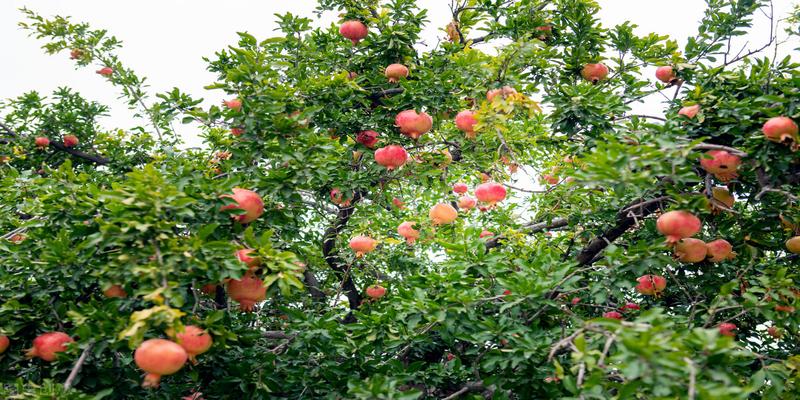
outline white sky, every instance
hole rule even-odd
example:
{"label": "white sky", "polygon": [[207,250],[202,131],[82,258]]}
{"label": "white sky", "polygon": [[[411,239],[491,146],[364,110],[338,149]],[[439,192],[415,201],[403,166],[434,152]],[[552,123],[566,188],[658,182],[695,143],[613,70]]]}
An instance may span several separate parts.
{"label": "white sky", "polygon": [[[205,98],[208,104],[221,102],[223,93],[204,91],[203,86],[213,82],[214,76],[206,70],[202,56],[212,56],[215,51],[237,42],[236,31],[246,31],[261,39],[275,35],[274,14],[287,12],[312,18],[316,0],[238,0],[234,2],[199,0],[120,1],[98,0],[0,0],[0,41],[2,48],[0,59],[0,99],[12,98],[32,89],[47,95],[60,86],[71,86],[88,98],[112,106],[111,116],[101,122],[108,128],[128,128],[144,122],[131,120],[131,111],[117,99],[118,93],[90,68],[77,70],[66,52],[50,57],[39,48],[42,43],[28,36],[17,25],[23,16],[16,9],[25,6],[45,16],[68,15],[76,22],[89,22],[93,28],[104,28],[125,43],[119,54],[121,61],[149,80],[151,94],[177,87],[197,97]],[[669,35],[682,46],[694,32],[705,8],[704,0],[599,0],[602,8],[599,18],[607,28],[629,19],[639,25],[638,34],[653,32]],[[429,24],[423,32],[424,41],[431,46],[445,34],[440,29],[449,22],[449,0],[419,0],[418,5],[429,10]],[[764,16],[756,17],[756,30],[750,39],[751,47],[759,46],[768,38],[769,27]],[[785,17],[794,2],[789,0],[775,0],[776,16]],[[192,127],[178,126],[190,144],[197,144]],[[639,111],[658,112],[658,98],[651,103],[639,107]],[[316,25],[328,25],[336,20],[337,16],[327,12]],[[659,3],[670,9],[657,10]],[[784,45],[785,51],[798,46]]]}

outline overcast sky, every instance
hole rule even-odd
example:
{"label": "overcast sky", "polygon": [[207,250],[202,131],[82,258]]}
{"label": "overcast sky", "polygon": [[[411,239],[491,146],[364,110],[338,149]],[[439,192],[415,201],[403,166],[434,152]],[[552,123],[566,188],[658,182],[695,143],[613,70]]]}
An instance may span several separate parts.
{"label": "overcast sky", "polygon": [[[208,103],[221,101],[224,93],[204,91],[203,86],[213,82],[214,76],[206,71],[202,56],[213,56],[214,51],[236,43],[236,31],[246,31],[261,39],[275,35],[274,14],[287,12],[312,18],[316,0],[240,0],[233,2],[198,0],[120,1],[98,0],[0,0],[0,40],[3,44],[3,54],[0,58],[0,99],[12,98],[32,89],[47,95],[59,86],[71,86],[89,99],[112,105],[111,116],[102,121],[105,126],[126,128],[143,123],[132,120],[130,111],[116,99],[118,93],[91,69],[75,70],[67,52],[48,57],[39,47],[42,43],[26,34],[17,25],[22,16],[18,9],[25,6],[45,16],[68,15],[76,22],[89,22],[93,28],[104,28],[125,43],[119,54],[121,61],[149,80],[152,94],[178,87],[197,97],[204,97]],[[603,11],[598,15],[604,26],[610,27],[629,19],[640,26],[637,33],[655,32],[669,35],[683,45],[688,37],[694,34],[705,9],[705,2],[701,0],[599,0]],[[449,0],[417,0],[420,6],[429,10],[429,25],[425,27],[423,38],[427,45],[433,45],[445,35],[440,29],[449,22]],[[756,20],[756,28],[750,43],[763,43],[768,36],[769,28],[766,18],[759,16]],[[783,17],[790,11],[792,0],[775,0],[776,15]],[[315,25],[327,26],[336,20],[337,16],[327,12]],[[643,111],[657,112],[657,102],[638,107]],[[191,144],[196,144],[190,128],[181,128]],[[793,46],[783,46],[787,50]]]}

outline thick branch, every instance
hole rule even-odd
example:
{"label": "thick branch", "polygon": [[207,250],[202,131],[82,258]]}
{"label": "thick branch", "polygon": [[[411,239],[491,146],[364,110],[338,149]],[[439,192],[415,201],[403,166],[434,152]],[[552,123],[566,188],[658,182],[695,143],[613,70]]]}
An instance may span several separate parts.
{"label": "thick branch", "polygon": [[358,202],[362,197],[362,193],[356,192],[352,201],[353,206],[341,208],[338,213],[334,224],[325,231],[323,239],[322,253],[325,260],[328,264],[342,280],[342,288],[348,298],[350,309],[357,309],[362,301],[361,296],[351,276],[347,271],[347,267],[336,251],[335,247],[337,238],[348,222],[355,210],[354,204]]}
{"label": "thick branch", "polygon": [[484,386],[482,380],[477,382],[468,382],[461,388],[459,390],[444,398],[441,400],[452,400],[457,398],[463,394],[472,391],[476,391],[484,389]]}
{"label": "thick branch", "polygon": [[[549,222],[530,223],[522,228],[528,234],[534,234],[546,230],[560,228],[568,225],[568,220],[565,218],[555,218]],[[505,238],[503,235],[499,235],[487,241],[486,246],[487,250],[493,248],[498,247]]]}
{"label": "thick branch", "polygon": [[99,165],[106,165],[110,163],[109,159],[96,155],[89,154],[84,152],[67,147],[62,144],[57,142],[51,141],[50,145],[56,149],[67,153],[77,157],[85,160],[90,161]]}

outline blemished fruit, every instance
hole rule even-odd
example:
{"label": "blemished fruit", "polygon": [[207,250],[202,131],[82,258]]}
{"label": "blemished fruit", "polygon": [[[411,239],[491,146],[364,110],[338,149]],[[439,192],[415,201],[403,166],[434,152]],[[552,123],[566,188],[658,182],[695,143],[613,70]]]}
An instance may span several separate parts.
{"label": "blemished fruit", "polygon": [[188,358],[188,355],[184,348],[174,342],[164,339],[150,339],[141,343],[134,353],[134,360],[137,366],[146,372],[142,386],[145,388],[154,388],[159,386],[161,377],[174,374],[180,370],[185,364]]}
{"label": "blemished fruit", "polygon": [[36,137],[34,142],[37,147],[41,149],[45,148],[50,145],[50,141],[48,138],[44,137]]}
{"label": "blemished fruit", "polygon": [[635,287],[636,290],[643,295],[658,296],[665,290],[666,286],[666,280],[663,276],[653,275],[644,275],[636,279],[638,283]]}
{"label": "blemished fruit", "polygon": [[356,136],[356,142],[357,142],[371,149],[373,149],[378,142],[378,136],[379,136],[378,132],[370,130],[360,131]]}
{"label": "blemished fruit", "polygon": [[493,205],[505,199],[507,192],[504,186],[495,182],[487,182],[477,186],[475,190],[475,195],[478,200],[489,205]]}
{"label": "blemished fruit", "polygon": [[10,342],[9,338],[5,335],[0,335],[0,354],[2,354],[6,351],[10,344]]}
{"label": "blemished fruit", "polygon": [[774,142],[791,144],[793,150],[797,150],[798,146],[800,146],[800,136],[798,136],[799,127],[792,119],[782,116],[770,118],[763,126],[762,131],[767,139]]}
{"label": "blemished fruit", "polygon": [[408,159],[408,154],[402,146],[396,145],[389,145],[375,151],[374,156],[375,161],[389,170],[392,170],[400,167],[405,164]]}
{"label": "blemished fruit", "polygon": [[480,238],[484,238],[494,236],[494,233],[490,231],[486,230],[483,230],[479,235]]}
{"label": "blemished fruit", "polygon": [[366,254],[372,252],[376,247],[378,243],[376,240],[368,236],[361,235],[352,238],[349,242],[349,247],[356,253],[356,257],[361,257]]}
{"label": "blemished fruit", "polygon": [[96,71],[96,73],[107,77],[113,74],[114,72],[113,68],[109,67],[104,67]]}
{"label": "blemished fruit", "polygon": [[256,193],[250,190],[239,188],[233,188],[233,195],[226,194],[219,197],[224,198],[230,198],[234,200],[234,204],[229,204],[221,207],[220,211],[232,209],[239,209],[245,211],[243,214],[231,215],[234,220],[244,224],[252,222],[259,218],[264,213],[264,204],[260,196]]}
{"label": "blemished fruit", "polygon": [[432,207],[429,212],[429,217],[433,224],[436,225],[449,224],[453,222],[457,219],[458,215],[457,211],[450,204],[444,203],[439,203]]}
{"label": "blemished fruit", "polygon": [[467,185],[463,183],[457,183],[453,185],[453,192],[457,194],[463,194],[467,193],[468,189]]}
{"label": "blemished fruit", "polygon": [[102,291],[104,295],[109,298],[127,298],[127,293],[119,284],[114,284]]}
{"label": "blemished fruit", "polygon": [[786,249],[790,252],[796,254],[800,254],[800,236],[796,236],[789,239],[785,242]]}
{"label": "blemished fruit", "polygon": [[79,139],[74,135],[64,135],[63,138],[63,144],[64,146],[69,148],[77,146],[79,143]]}
{"label": "blemished fruit", "polygon": [[254,249],[244,248],[236,251],[236,256],[238,260],[244,263],[249,267],[249,271],[255,271],[261,264],[261,259],[257,256],[249,256],[256,251]]}
{"label": "blemished fruit", "polygon": [[473,198],[469,196],[461,196],[458,200],[458,205],[460,209],[467,210],[473,209],[477,204],[477,201]]}
{"label": "blemished fruit", "polygon": [[611,311],[601,314],[605,318],[621,320],[623,319],[623,315],[620,313],[616,311]]}
{"label": "blemished fruit", "polygon": [[247,312],[252,312],[254,308],[255,304],[266,299],[266,289],[262,280],[247,272],[241,279],[237,280],[232,279],[228,282],[227,291],[230,298],[236,301],[240,304],[240,310]]}
{"label": "blemished fruit", "polygon": [[591,63],[585,65],[582,70],[581,74],[583,78],[595,84],[602,80],[606,78],[609,72],[608,68],[604,64],[600,63]]}
{"label": "blemished fruit", "polygon": [[695,105],[687,106],[681,108],[678,112],[678,115],[681,115],[686,117],[690,119],[692,119],[697,115],[701,108],[699,104]]}
{"label": "blemished fruit", "polygon": [[230,131],[232,135],[237,137],[242,135],[246,131],[242,128],[236,127],[232,128],[231,127]]}
{"label": "blemished fruit", "polygon": [[405,66],[401,64],[391,64],[385,68],[384,73],[390,83],[397,83],[402,78],[408,77],[409,73],[409,69]]}
{"label": "blemished fruit", "polygon": [[705,154],[711,158],[704,157],[700,159],[700,166],[706,171],[712,174],[718,179],[723,182],[726,182],[737,177],[738,175],[737,170],[741,163],[741,158],[724,150],[710,150]]}
{"label": "blemished fruit", "polygon": [[339,32],[342,36],[348,39],[352,42],[354,46],[368,35],[368,29],[366,25],[360,21],[356,20],[348,20],[343,23],[340,27]]}
{"label": "blemished fruit", "polygon": [[701,227],[701,220],[694,215],[686,211],[669,211],[658,218],[656,226],[659,232],[666,236],[666,243],[673,244],[677,242],[681,239],[691,237],[700,231]]}
{"label": "blemished fruit", "polygon": [[386,294],[386,289],[383,287],[379,285],[375,284],[370,286],[366,289],[366,295],[372,299],[372,300],[376,300],[381,298],[382,297]]}
{"label": "blemished fruit", "polygon": [[242,101],[239,99],[233,99],[229,100],[224,100],[223,103],[228,109],[232,110],[237,112],[241,110],[242,106]]}
{"label": "blemished fruit", "polygon": [[201,328],[193,325],[188,325],[184,327],[184,331],[176,334],[176,342],[185,350],[188,355],[188,359],[193,363],[196,364],[196,356],[204,353],[210,349],[213,344],[213,340],[210,334]]}
{"label": "blemished fruit", "polygon": [[395,121],[395,126],[397,126],[402,134],[416,140],[422,135],[431,129],[433,121],[430,115],[424,112],[418,113],[414,110],[406,110],[397,114]]}
{"label": "blemished fruit", "polygon": [[397,230],[398,234],[404,237],[409,245],[413,245],[420,236],[420,232],[414,229],[415,222],[409,221],[405,221],[398,226]]}
{"label": "blemished fruit", "polygon": [[656,69],[656,78],[665,83],[670,83],[674,82],[677,78],[676,73],[673,68],[674,67],[668,66],[663,66]]}
{"label": "blemished fruit", "polygon": [[70,336],[62,332],[49,332],[38,336],[34,339],[32,348],[28,349],[25,355],[28,358],[32,358],[37,357],[50,363],[56,359],[56,353],[65,351],[67,349],[66,345],[75,341]]}
{"label": "blemished fruit", "polygon": [[518,93],[515,89],[509,86],[505,86],[501,88],[492,89],[488,91],[486,97],[487,101],[492,102],[497,98],[503,99]]}
{"label": "blemished fruit", "polygon": [[712,262],[722,262],[722,261],[734,259],[736,255],[731,244],[727,241],[723,239],[717,239],[706,244],[708,260]]}
{"label": "blemished fruit", "polygon": [[706,243],[699,239],[689,238],[684,238],[677,242],[674,249],[675,258],[682,262],[691,263],[697,263],[705,260],[708,252]]}
{"label": "blemished fruit", "polygon": [[474,128],[478,121],[475,116],[475,112],[469,110],[465,110],[458,113],[455,118],[455,123],[457,128],[466,134],[466,138],[473,139],[477,136],[476,135]]}
{"label": "blemished fruit", "polygon": [[735,337],[735,332],[733,332],[737,327],[735,324],[731,323],[721,323],[718,327],[719,333],[722,335],[731,337]]}

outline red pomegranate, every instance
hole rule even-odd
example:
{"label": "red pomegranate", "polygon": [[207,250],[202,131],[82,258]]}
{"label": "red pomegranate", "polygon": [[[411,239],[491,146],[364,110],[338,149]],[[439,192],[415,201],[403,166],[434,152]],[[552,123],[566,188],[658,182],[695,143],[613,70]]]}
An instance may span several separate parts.
{"label": "red pomegranate", "polygon": [[504,186],[494,182],[486,182],[486,183],[479,184],[475,190],[475,195],[478,200],[489,205],[492,205],[505,199],[507,192]]}
{"label": "red pomegranate", "polygon": [[48,138],[44,137],[36,137],[35,140],[35,146],[36,146],[41,149],[45,148],[50,145],[50,141]]}
{"label": "red pomegranate", "polygon": [[233,188],[233,195],[221,195],[220,198],[231,198],[234,200],[235,204],[226,205],[220,208],[221,211],[232,209],[237,209],[244,210],[246,213],[231,216],[233,219],[243,224],[252,222],[259,218],[264,213],[264,204],[260,196],[256,193],[250,190],[238,188]]}
{"label": "red pomegranate", "polygon": [[230,129],[231,134],[236,137],[241,136],[246,131],[242,128],[238,127],[234,127]]}
{"label": "red pomegranate", "polygon": [[244,248],[236,251],[236,256],[238,260],[244,263],[249,267],[249,271],[255,271],[261,264],[261,259],[257,255],[253,256],[249,256],[256,251],[254,249]]}
{"label": "red pomegranate", "polygon": [[479,235],[480,238],[484,238],[494,236],[494,233],[490,231],[486,230],[483,230]]}
{"label": "red pomegranate", "polygon": [[653,275],[643,275],[637,279],[638,284],[634,287],[638,292],[644,295],[660,296],[658,295],[665,290],[666,286],[666,280],[663,276]]}
{"label": "red pomegranate", "polygon": [[463,183],[458,183],[454,184],[452,189],[454,193],[459,194],[463,194],[467,193],[468,189],[467,185]]}
{"label": "red pomegranate", "polygon": [[439,203],[432,207],[429,212],[429,217],[433,224],[436,225],[449,224],[453,222],[457,219],[458,215],[457,211],[450,204],[444,203]]}
{"label": "red pomegranate", "polygon": [[385,75],[390,83],[397,83],[402,78],[408,77],[409,73],[409,69],[405,66],[401,64],[391,64],[385,68]]}
{"label": "red pomegranate", "polygon": [[395,125],[399,128],[401,133],[416,140],[423,134],[431,130],[433,121],[431,117],[426,112],[418,113],[414,110],[406,110],[397,114],[395,121]]}
{"label": "red pomegranate", "polygon": [[640,306],[638,304],[630,302],[628,302],[620,308],[620,309],[624,311],[627,310],[640,310]]}
{"label": "red pomegranate", "polygon": [[379,134],[375,131],[369,130],[359,132],[356,136],[356,142],[357,142],[371,149],[373,149],[378,142],[378,138]]}
{"label": "red pomegranate", "polygon": [[6,351],[10,344],[10,341],[8,337],[4,335],[0,335],[0,354],[2,354]]}
{"label": "red pomegranate", "polygon": [[404,237],[409,245],[413,245],[420,236],[420,232],[414,229],[415,222],[409,221],[405,221],[398,226],[397,230],[398,234]]}
{"label": "red pomegranate", "polygon": [[719,333],[722,335],[731,337],[735,337],[736,334],[733,331],[738,328],[735,324],[731,323],[721,323],[718,327]]}
{"label": "red pomegranate", "polygon": [[674,257],[682,262],[691,263],[697,263],[705,260],[707,255],[707,248],[706,243],[699,239],[689,238],[684,238],[676,243],[674,250]]}
{"label": "red pomegranate", "polygon": [[348,20],[343,23],[340,27],[339,31],[342,36],[348,39],[352,42],[354,46],[368,35],[368,29],[366,25],[360,21],[356,20]]}
{"label": "red pomegranate", "polygon": [[670,211],[660,216],[657,221],[657,230],[661,233],[666,236],[666,240],[668,244],[673,244],[684,238],[691,237],[700,231],[701,227],[701,221],[694,215],[686,211]]}
{"label": "red pomegranate", "polygon": [[346,207],[350,206],[352,199],[344,199],[344,195],[339,188],[333,188],[330,192],[330,196],[332,203],[333,203],[342,207]]}
{"label": "red pomegranate", "polygon": [[798,136],[798,126],[792,119],[782,116],[769,119],[762,127],[762,131],[768,140],[778,143],[784,143],[791,144],[793,150],[797,150],[800,145],[800,136]]}
{"label": "red pomegranate", "polygon": [[800,236],[796,236],[789,239],[785,242],[785,245],[788,251],[795,254],[800,254]]}
{"label": "red pomegranate", "polygon": [[593,64],[591,63],[584,66],[581,72],[582,77],[587,80],[595,84],[602,80],[606,78],[609,72],[608,68],[604,64],[600,63]]}
{"label": "red pomegranate", "polygon": [[736,254],[733,250],[732,245],[727,241],[723,239],[718,239],[713,241],[706,244],[707,250],[707,254],[709,261],[714,262],[721,262],[725,260],[730,260],[735,258]]}
{"label": "red pomegranate", "polygon": [[83,51],[80,49],[79,49],[75,48],[77,49],[72,49],[70,52],[70,59],[74,60],[79,59],[83,56]]}
{"label": "red pomegranate", "polygon": [[110,67],[104,67],[96,71],[96,73],[107,77],[113,74],[114,70]]}
{"label": "red pomegranate", "polygon": [[104,295],[109,298],[127,298],[127,293],[122,286],[118,285],[119,284],[114,284],[102,291]]}
{"label": "red pomegranate", "polygon": [[698,104],[694,105],[682,107],[678,112],[678,115],[681,115],[686,117],[690,119],[692,119],[697,115],[700,110],[700,106],[701,105]]}
{"label": "red pomegranate", "polygon": [[377,284],[369,286],[366,290],[366,295],[372,299],[372,300],[376,300],[381,298],[382,297],[386,294],[386,289],[380,285]]}
{"label": "red pomegranate", "polygon": [[184,348],[174,342],[164,339],[150,339],[141,343],[134,353],[134,360],[137,366],[146,372],[142,387],[149,388],[153,388],[158,387],[162,376],[171,375],[179,371],[184,365],[188,359],[188,355]]}
{"label": "red pomegranate", "polygon": [[349,247],[356,252],[356,257],[361,257],[366,254],[372,252],[376,247],[378,243],[376,240],[368,236],[361,235],[352,238],[349,243]]}
{"label": "red pomegranate", "polygon": [[394,197],[392,201],[393,205],[399,209],[404,209],[405,207],[405,203],[398,198],[396,197]]}
{"label": "red pomegranate", "polygon": [[193,325],[188,325],[184,327],[184,331],[177,334],[176,337],[176,342],[185,350],[188,355],[188,359],[194,364],[196,364],[196,356],[204,353],[210,349],[213,344],[213,339],[205,330]]}
{"label": "red pomegranate", "polygon": [[570,302],[573,305],[578,305],[580,303],[581,299],[580,297],[573,297]]}
{"label": "red pomegranate", "polygon": [[458,205],[460,209],[467,210],[473,209],[477,204],[477,201],[473,198],[469,196],[461,196],[458,200]]}
{"label": "red pomegranate", "polygon": [[778,339],[782,338],[783,334],[776,326],[770,326],[767,331],[770,336],[776,339]]}
{"label": "red pomegranate", "polygon": [[34,339],[32,348],[28,349],[25,356],[29,358],[37,357],[45,361],[50,362],[56,360],[56,353],[66,351],[68,343],[73,343],[74,341],[70,336],[62,332],[49,332],[38,336]]}
{"label": "red pomegranate", "polygon": [[488,91],[486,97],[487,101],[492,102],[497,98],[503,99],[518,93],[515,89],[509,86],[505,86],[501,88],[492,89]]}
{"label": "red pomegranate", "polygon": [[741,162],[741,158],[724,150],[710,150],[705,154],[711,158],[700,158],[701,167],[706,171],[712,174],[722,182],[726,182],[737,177],[738,175],[737,170]]}
{"label": "red pomegranate", "polygon": [[262,280],[247,272],[239,281],[233,279],[228,282],[227,291],[230,298],[236,301],[240,304],[240,310],[247,312],[253,311],[255,304],[266,299],[266,289]]}
{"label": "red pomegranate", "polygon": [[225,100],[223,102],[224,106],[231,110],[235,111],[237,112],[241,110],[242,106],[242,102],[240,99],[236,98],[237,99]]}
{"label": "red pomegranate", "polygon": [[508,289],[507,289],[503,291],[502,295],[504,296],[508,296],[512,294],[512,291]]}
{"label": "red pomegranate", "polygon": [[603,318],[613,319],[622,320],[624,316],[620,313],[616,311],[610,311],[602,314]]}
{"label": "red pomegranate", "polygon": [[673,67],[669,66],[663,66],[656,69],[656,78],[665,83],[672,83],[677,80],[676,72],[674,71]]}
{"label": "red pomegranate", "polygon": [[408,158],[408,154],[402,146],[396,145],[389,145],[375,151],[374,156],[376,162],[390,170],[397,168],[405,164]]}
{"label": "red pomegranate", "polygon": [[458,113],[455,118],[455,123],[457,128],[465,133],[467,138],[474,139],[476,135],[474,128],[478,121],[475,116],[475,112],[469,110],[465,110]]}
{"label": "red pomegranate", "polygon": [[63,145],[68,148],[74,147],[78,145],[79,143],[79,139],[74,135],[64,135],[63,138]]}

